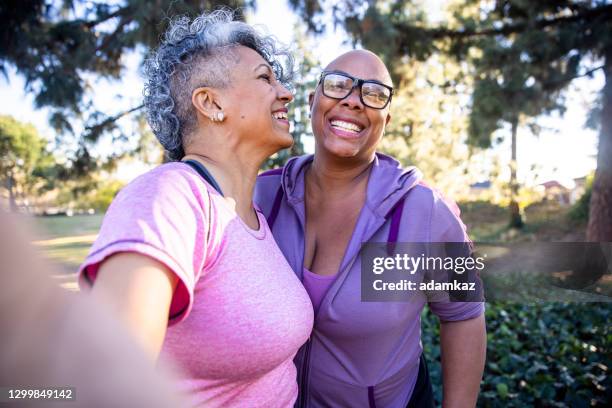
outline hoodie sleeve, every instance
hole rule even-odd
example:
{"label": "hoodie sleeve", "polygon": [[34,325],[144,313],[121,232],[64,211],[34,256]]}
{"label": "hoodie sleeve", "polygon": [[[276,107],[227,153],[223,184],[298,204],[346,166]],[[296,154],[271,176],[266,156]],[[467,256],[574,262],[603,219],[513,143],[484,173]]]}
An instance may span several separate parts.
{"label": "hoodie sleeve", "polygon": [[[472,244],[467,234],[466,228],[460,218],[460,210],[454,201],[444,197],[439,193],[434,190],[430,224],[430,242],[466,242]],[[436,314],[441,321],[458,321],[472,319],[484,313],[484,302],[472,302],[450,301],[430,301],[428,304],[433,313]]]}

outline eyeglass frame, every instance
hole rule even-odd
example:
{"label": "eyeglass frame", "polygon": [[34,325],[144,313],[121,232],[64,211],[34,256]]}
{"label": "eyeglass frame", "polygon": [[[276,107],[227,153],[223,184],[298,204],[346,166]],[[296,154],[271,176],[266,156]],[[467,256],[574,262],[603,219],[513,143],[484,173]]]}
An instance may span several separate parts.
{"label": "eyeglass frame", "polygon": [[[341,100],[345,99],[349,96],[357,86],[359,89],[359,94],[360,100],[363,105],[372,109],[382,110],[386,108],[390,103],[394,94],[394,88],[379,81],[375,80],[366,80],[352,76],[342,71],[322,71],[319,80],[318,85],[321,85],[323,82],[326,75],[333,74],[343,76],[352,80],[353,82],[352,86],[350,90],[347,95],[341,98],[333,97],[326,94],[324,90],[324,86],[321,88],[323,95],[327,97],[332,99]],[[369,105],[363,100],[362,87],[363,83],[373,83],[387,88],[390,92],[387,102],[381,107],[373,107]]]}

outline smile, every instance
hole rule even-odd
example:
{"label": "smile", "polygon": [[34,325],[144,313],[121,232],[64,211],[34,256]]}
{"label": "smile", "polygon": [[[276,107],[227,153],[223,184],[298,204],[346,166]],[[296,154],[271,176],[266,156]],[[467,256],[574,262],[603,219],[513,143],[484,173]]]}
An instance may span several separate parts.
{"label": "smile", "polygon": [[353,133],[360,133],[363,128],[353,123],[348,122],[340,120],[333,120],[329,123],[332,127],[343,131],[347,131]]}
{"label": "smile", "polygon": [[279,111],[272,113],[272,117],[275,119],[280,120],[288,120],[288,117],[287,112]]}

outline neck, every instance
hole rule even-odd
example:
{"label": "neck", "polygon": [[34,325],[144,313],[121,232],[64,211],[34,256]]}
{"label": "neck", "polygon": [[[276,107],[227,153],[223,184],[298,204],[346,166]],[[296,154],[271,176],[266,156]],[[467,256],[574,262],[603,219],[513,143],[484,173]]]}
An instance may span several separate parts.
{"label": "neck", "polygon": [[207,149],[187,148],[185,157],[182,160],[192,159],[202,163],[212,175],[222,190],[225,197],[234,203],[236,212],[244,219],[253,212],[252,201],[254,187],[257,175],[263,159],[258,159],[252,155],[249,157],[240,153],[240,149],[232,151],[231,149]]}
{"label": "neck", "polygon": [[314,160],[307,174],[307,179],[325,195],[330,193],[343,194],[367,183],[369,173],[369,169],[374,159],[373,154],[370,158],[362,160],[330,159],[322,155],[315,154]]}

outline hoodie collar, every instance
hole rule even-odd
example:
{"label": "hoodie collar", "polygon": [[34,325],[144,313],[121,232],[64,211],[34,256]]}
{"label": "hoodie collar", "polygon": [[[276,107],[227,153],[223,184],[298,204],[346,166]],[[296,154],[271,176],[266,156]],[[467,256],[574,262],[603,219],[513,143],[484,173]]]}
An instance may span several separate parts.
{"label": "hoodie collar", "polygon": [[[411,189],[421,181],[423,174],[415,167],[402,168],[400,163],[393,158],[381,153],[376,153],[369,176],[366,194],[366,205],[370,211],[381,217],[385,217],[395,204]],[[304,201],[304,176],[307,168],[313,160],[314,155],[305,155],[290,159],[284,167],[282,175],[282,187],[289,203],[294,204]]]}

